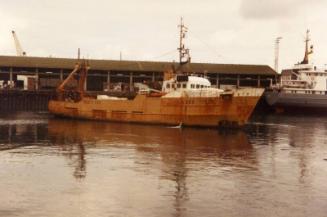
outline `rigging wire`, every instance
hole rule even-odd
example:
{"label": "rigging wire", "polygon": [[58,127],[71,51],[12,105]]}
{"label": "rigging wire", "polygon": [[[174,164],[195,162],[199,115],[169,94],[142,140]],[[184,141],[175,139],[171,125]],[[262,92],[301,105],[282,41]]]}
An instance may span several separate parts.
{"label": "rigging wire", "polygon": [[140,60],[126,60],[122,61],[118,60],[112,60],[114,61],[118,64],[119,64],[120,67],[126,67],[138,65],[141,63],[139,62],[146,62],[152,60],[158,59],[168,55],[172,54],[176,52],[176,49],[174,49],[169,51],[168,51],[164,53],[163,53],[160,55],[150,58],[146,61]]}
{"label": "rigging wire", "polygon": [[167,56],[171,54],[176,53],[176,49],[175,49],[168,51],[160,55],[150,58],[151,59],[157,59]]}
{"label": "rigging wire", "polygon": [[192,32],[193,33],[189,33],[190,37],[197,39],[199,41],[207,47],[210,52],[214,53],[218,57],[222,58],[226,58],[226,56],[220,54],[217,50],[213,49],[211,45],[210,45],[205,41],[201,39],[202,38],[198,36]]}

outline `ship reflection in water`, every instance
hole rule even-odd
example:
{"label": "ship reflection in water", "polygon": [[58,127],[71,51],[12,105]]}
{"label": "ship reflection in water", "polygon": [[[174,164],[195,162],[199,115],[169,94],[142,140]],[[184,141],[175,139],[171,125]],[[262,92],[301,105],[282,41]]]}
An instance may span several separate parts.
{"label": "ship reflection in water", "polygon": [[327,212],[327,145],[327,118],[302,118],[282,116],[269,116],[265,119],[255,120],[242,131],[219,131],[211,129],[178,128],[71,120],[49,118],[46,114],[19,114],[0,118],[0,203],[0,216],[162,216],[324,216]]}

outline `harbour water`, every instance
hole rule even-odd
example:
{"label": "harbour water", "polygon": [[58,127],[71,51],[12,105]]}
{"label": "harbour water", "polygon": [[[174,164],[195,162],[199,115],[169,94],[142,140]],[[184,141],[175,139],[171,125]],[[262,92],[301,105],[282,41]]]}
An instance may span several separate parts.
{"label": "harbour water", "polygon": [[191,217],[206,216],[286,216],[311,216],[322,217],[327,215],[327,117],[309,117],[274,115],[259,118],[253,118],[244,130],[220,131],[212,129],[180,128],[58,119],[52,117],[46,113],[15,113],[13,114],[0,114],[0,217],[18,216],[53,217],[143,216],[148,217],[159,216],[172,217],[187,216]]}

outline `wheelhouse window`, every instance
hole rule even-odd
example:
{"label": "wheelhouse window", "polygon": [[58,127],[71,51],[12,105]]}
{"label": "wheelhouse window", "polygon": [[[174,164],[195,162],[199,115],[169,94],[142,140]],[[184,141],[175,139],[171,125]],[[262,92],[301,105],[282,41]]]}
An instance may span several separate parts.
{"label": "wheelhouse window", "polygon": [[168,88],[170,88],[170,84],[168,82],[166,85],[166,88],[170,89]]}
{"label": "wheelhouse window", "polygon": [[184,83],[182,84],[182,88],[186,89],[187,85],[188,84]]}
{"label": "wheelhouse window", "polygon": [[199,89],[200,87],[199,83],[198,85],[197,83],[196,88]]}
{"label": "wheelhouse window", "polygon": [[195,87],[195,85],[193,84],[191,84],[191,88],[194,89]]}
{"label": "wheelhouse window", "polygon": [[177,88],[181,88],[181,84],[179,82],[177,85]]}

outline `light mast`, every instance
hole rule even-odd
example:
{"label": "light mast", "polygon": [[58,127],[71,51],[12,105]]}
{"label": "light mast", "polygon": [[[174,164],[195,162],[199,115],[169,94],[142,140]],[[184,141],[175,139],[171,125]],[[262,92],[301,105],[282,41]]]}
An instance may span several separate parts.
{"label": "light mast", "polygon": [[280,40],[283,38],[281,37],[277,37],[275,41],[275,62],[274,60],[275,65],[274,67],[276,72],[278,73],[279,57],[279,48]]}

